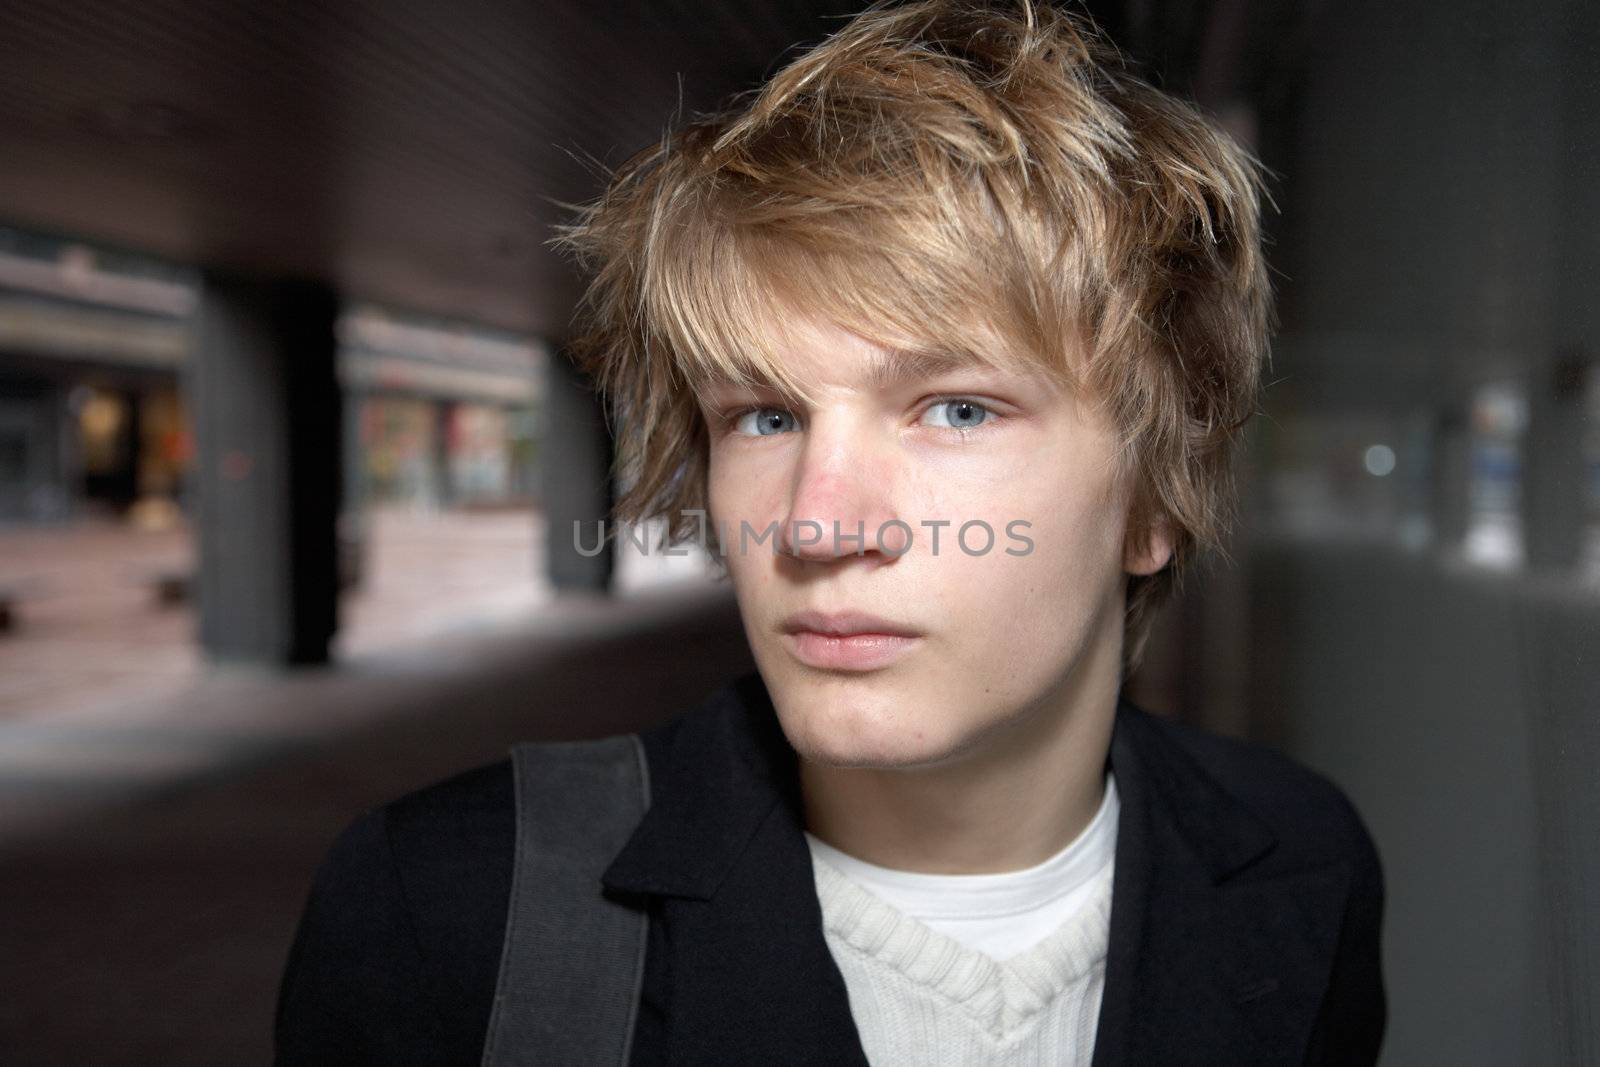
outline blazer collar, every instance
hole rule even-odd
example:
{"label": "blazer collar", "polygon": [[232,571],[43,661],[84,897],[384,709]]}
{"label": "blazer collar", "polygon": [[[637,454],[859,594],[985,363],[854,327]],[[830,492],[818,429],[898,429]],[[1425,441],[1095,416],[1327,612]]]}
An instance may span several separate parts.
{"label": "blazer collar", "polygon": [[[1305,870],[1283,861],[1272,827],[1238,801],[1172,737],[1172,727],[1120,699],[1108,758],[1121,798],[1108,958],[1093,1065],[1200,1060],[1225,1049],[1233,1062],[1300,1061],[1326,986],[1350,871],[1345,863]],[[610,890],[663,897],[663,919],[672,925],[674,1032],[689,1042],[675,1047],[688,1062],[722,1062],[756,1058],[760,1048],[818,1062],[864,1063],[842,979],[826,948],[803,829],[796,763],[759,674],[750,673],[712,696],[696,712],[643,735],[652,779],[652,807],[601,879]],[[746,1029],[729,1031],[729,1018],[745,1018]],[[739,1044],[760,1032],[761,1043]]]}
{"label": "blazer collar", "polygon": [[1093,1067],[1130,1063],[1303,1063],[1329,978],[1351,872],[1348,862],[1309,868],[1295,861],[1267,823],[1239,801],[1175,738],[1183,728],[1162,721],[1120,700],[1109,757],[1121,800],[1108,955]]}
{"label": "blazer collar", "polygon": [[775,805],[785,797],[798,804],[798,782],[795,756],[783,734],[760,674],[749,673],[711,696],[695,712],[641,735],[649,761],[651,804],[637,829],[602,877],[603,885],[618,891],[709,901]]}

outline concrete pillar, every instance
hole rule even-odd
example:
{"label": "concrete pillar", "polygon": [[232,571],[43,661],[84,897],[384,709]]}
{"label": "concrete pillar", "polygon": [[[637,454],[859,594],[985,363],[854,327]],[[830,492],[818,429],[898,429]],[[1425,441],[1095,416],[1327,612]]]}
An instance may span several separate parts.
{"label": "concrete pillar", "polygon": [[339,547],[339,584],[342,591],[358,588],[364,579],[369,527],[366,510],[367,494],[363,410],[368,395],[364,390],[345,388],[342,403],[341,447],[342,489],[338,525]]}
{"label": "concrete pillar", "polygon": [[214,659],[280,665],[325,663],[337,622],[337,521],[342,485],[341,395],[335,366],[337,294],[321,283],[208,274],[204,277],[197,349],[187,382],[196,433],[200,640],[207,654]]}
{"label": "concrete pillar", "polygon": [[364,506],[366,497],[365,454],[363,435],[363,407],[367,399],[366,391],[347,387],[342,395],[341,441],[343,477],[341,503],[347,513],[357,511]]}
{"label": "concrete pillar", "polygon": [[547,521],[546,572],[555,588],[608,592],[615,564],[614,541],[608,539],[598,554],[584,555],[574,537],[575,523],[582,528],[582,549],[592,552],[597,541],[596,523],[603,520],[607,534],[611,534],[610,513],[614,498],[611,474],[613,447],[600,402],[592,388],[570,360],[559,353],[544,362],[548,378],[539,455],[542,469],[542,498]]}
{"label": "concrete pillar", "polygon": [[1433,435],[1430,519],[1434,542],[1442,552],[1453,554],[1459,551],[1465,539],[1471,516],[1471,438],[1470,409],[1467,400],[1447,400],[1434,416]]}
{"label": "concrete pillar", "polygon": [[1584,443],[1586,376],[1588,369],[1574,357],[1536,371],[1530,376],[1528,424],[1523,451],[1523,478],[1521,503],[1526,563],[1532,568],[1571,572],[1578,564],[1582,547],[1587,508]]}

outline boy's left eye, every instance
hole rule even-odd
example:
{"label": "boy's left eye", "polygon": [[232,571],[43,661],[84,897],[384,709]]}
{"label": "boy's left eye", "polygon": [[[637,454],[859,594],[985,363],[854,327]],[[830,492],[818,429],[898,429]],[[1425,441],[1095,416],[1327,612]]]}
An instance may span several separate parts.
{"label": "boy's left eye", "polygon": [[943,411],[945,420],[941,423],[936,417],[932,424],[940,428],[969,429],[983,424],[990,413],[988,408],[975,400],[957,398],[935,402],[928,410],[929,417]]}

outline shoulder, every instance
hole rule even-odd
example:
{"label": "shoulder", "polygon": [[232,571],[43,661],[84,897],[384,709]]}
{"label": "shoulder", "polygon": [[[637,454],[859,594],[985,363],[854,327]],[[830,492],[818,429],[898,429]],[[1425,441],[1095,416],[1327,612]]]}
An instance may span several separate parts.
{"label": "shoulder", "polygon": [[1180,752],[1255,819],[1270,829],[1277,842],[1257,869],[1259,877],[1325,867],[1344,867],[1349,877],[1326,983],[1308,1046],[1306,1062],[1321,1064],[1375,1064],[1387,1025],[1388,1012],[1381,947],[1385,908],[1385,886],[1379,855],[1366,825],[1347,794],[1328,777],[1264,745],[1223,737],[1194,727],[1149,717],[1148,724],[1173,751]]}
{"label": "shoulder", "polygon": [[437,994],[453,1003],[488,1001],[502,943],[515,851],[516,815],[512,765],[509,759],[469,770],[396,799],[381,809],[391,855],[406,897],[423,955],[437,971]]}
{"label": "shoulder", "polygon": [[402,864],[409,873],[428,873],[428,869],[448,866],[505,850],[514,844],[514,785],[511,760],[507,759],[473,768],[405,794],[362,813],[347,823],[332,843],[318,873],[335,873]]}
{"label": "shoulder", "polygon": [[1380,862],[1367,825],[1345,791],[1329,777],[1265,744],[1230,737],[1135,709],[1140,728],[1183,756],[1272,831],[1279,843],[1278,864],[1314,866],[1345,859],[1376,879]]}
{"label": "shoulder", "polygon": [[403,795],[377,810],[390,836],[414,858],[449,862],[506,850],[514,843],[515,815],[515,789],[511,759],[503,760],[473,768]]}
{"label": "shoulder", "polygon": [[507,759],[466,771],[401,796],[354,819],[335,840],[324,863],[324,873],[357,870],[384,871],[404,894],[407,905],[425,928],[435,918],[447,920],[444,910],[474,925],[505,910],[515,845],[514,785],[511,761]]}
{"label": "shoulder", "polygon": [[318,869],[291,948],[279,992],[277,1032],[278,1062],[424,1062],[476,1057],[491,1005],[503,934],[515,844],[514,783],[509,759],[458,774],[369,810],[350,822],[333,842]]}
{"label": "shoulder", "polygon": [[1387,1024],[1387,998],[1380,960],[1385,891],[1380,859],[1366,824],[1345,792],[1328,777],[1264,745],[1230,738],[1140,712],[1132,720],[1148,751],[1167,762],[1164,774],[1203,775],[1207,786],[1228,795],[1241,820],[1253,820],[1269,829],[1276,842],[1256,869],[1256,877],[1288,874],[1309,869],[1343,867],[1350,875],[1324,993],[1317,1014],[1305,1062],[1323,1064],[1366,1064],[1375,1063]]}

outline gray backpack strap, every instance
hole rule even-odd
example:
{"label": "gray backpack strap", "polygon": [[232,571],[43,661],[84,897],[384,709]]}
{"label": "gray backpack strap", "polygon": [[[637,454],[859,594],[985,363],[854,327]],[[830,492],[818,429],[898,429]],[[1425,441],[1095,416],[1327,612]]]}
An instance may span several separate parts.
{"label": "gray backpack strap", "polygon": [[519,744],[513,748],[517,824],[514,869],[499,976],[484,1048],[483,1067],[516,1065],[625,1064],[629,1061],[644,963],[648,917],[643,911],[606,899],[601,892],[601,875],[629,838],[650,803],[645,750],[636,734],[593,741]]}

